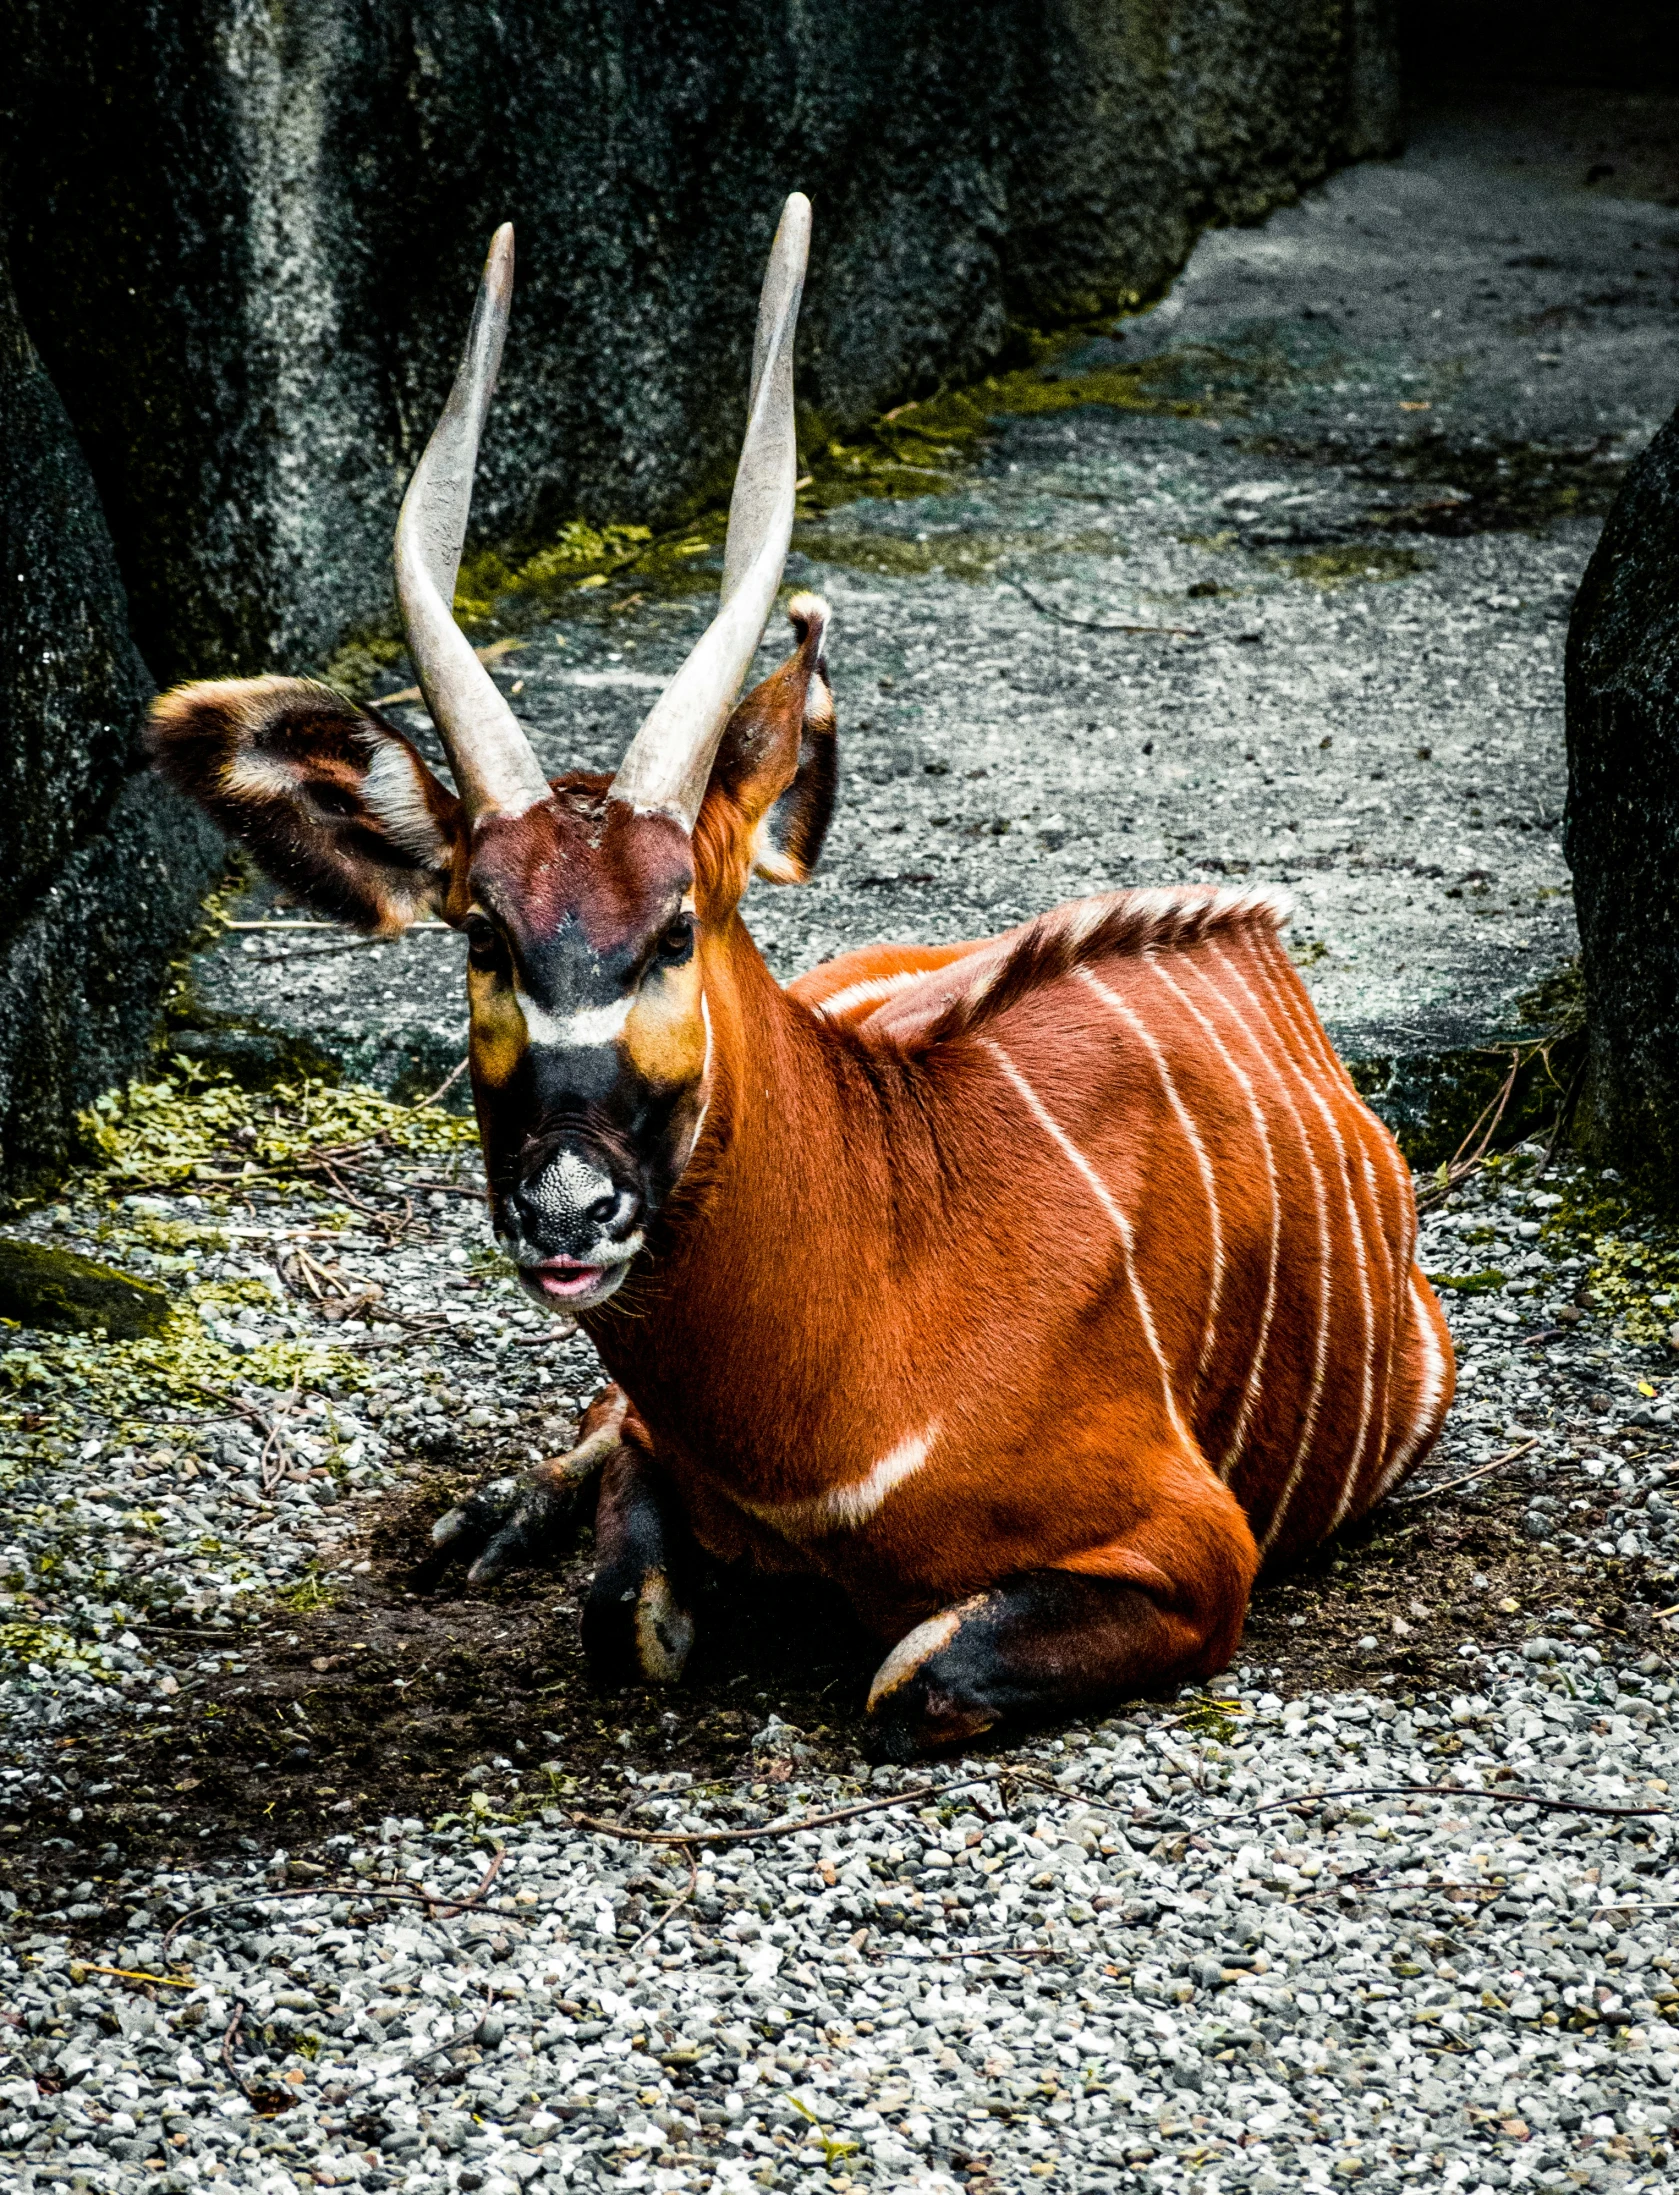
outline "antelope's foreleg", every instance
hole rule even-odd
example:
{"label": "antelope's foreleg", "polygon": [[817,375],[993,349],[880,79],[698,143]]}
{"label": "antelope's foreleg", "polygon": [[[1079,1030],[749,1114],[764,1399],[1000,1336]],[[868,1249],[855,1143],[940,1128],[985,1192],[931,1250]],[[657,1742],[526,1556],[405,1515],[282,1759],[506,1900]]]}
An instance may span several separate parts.
{"label": "antelope's foreleg", "polygon": [[1118,1701],[1212,1674],[1227,1665],[1239,1637],[1258,1557],[1251,1534],[1234,1502],[1221,1487],[1192,1520],[1182,1517],[1053,1566],[1018,1573],[922,1622],[895,1646],[875,1675],[868,1704],[871,1749],[877,1758],[897,1760],[966,1743],[996,1725],[1102,1710]]}
{"label": "antelope's foreleg", "polygon": [[610,1458],[603,1473],[596,1514],[596,1572],[584,1609],[582,1627],[585,1652],[596,1680],[609,1685],[642,1679],[668,1684],[679,1680],[693,1642],[694,1624],[677,1590],[694,1557],[694,1543],[677,1498],[651,1455],[638,1441],[626,1440]]}
{"label": "antelope's foreleg", "polygon": [[490,1480],[437,1521],[431,1539],[444,1557],[473,1556],[467,1579],[475,1585],[493,1582],[512,1566],[541,1560],[560,1552],[581,1518],[587,1490],[622,1443],[628,1405],[621,1389],[611,1385],[595,1397],[584,1415],[579,1444],[564,1456],[545,1461],[527,1473]]}

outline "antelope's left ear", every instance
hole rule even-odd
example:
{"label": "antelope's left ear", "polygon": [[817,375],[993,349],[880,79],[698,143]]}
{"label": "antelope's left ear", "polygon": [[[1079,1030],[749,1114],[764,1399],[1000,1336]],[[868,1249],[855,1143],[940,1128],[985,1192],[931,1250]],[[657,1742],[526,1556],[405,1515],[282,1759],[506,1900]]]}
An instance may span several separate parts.
{"label": "antelope's left ear", "polygon": [[694,836],[699,872],[739,897],[751,870],[776,883],[803,883],[814,872],[832,815],[837,785],[836,721],[825,656],[828,607],[818,596],[800,594],[787,605],[798,643],[791,657],[739,702],[725,730]]}
{"label": "antelope's left ear", "polygon": [[457,849],[464,836],[463,810],[410,743],[385,722],[313,681],[269,677],[249,680],[201,682],[177,688],[154,703],[145,735],[155,767],[249,850],[264,870],[310,908],[379,934],[396,935],[425,912],[443,912]]}

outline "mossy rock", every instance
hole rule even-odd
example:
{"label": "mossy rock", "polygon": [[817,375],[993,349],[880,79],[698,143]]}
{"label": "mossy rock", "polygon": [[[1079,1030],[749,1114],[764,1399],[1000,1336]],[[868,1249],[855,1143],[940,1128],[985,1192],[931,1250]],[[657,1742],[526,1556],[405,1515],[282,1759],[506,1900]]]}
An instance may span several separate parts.
{"label": "mossy rock", "polygon": [[171,1306],[167,1291],[70,1252],[19,1239],[0,1240],[0,1315],[33,1328],[92,1334],[102,1329],[110,1338],[127,1340],[159,1336],[169,1321]]}

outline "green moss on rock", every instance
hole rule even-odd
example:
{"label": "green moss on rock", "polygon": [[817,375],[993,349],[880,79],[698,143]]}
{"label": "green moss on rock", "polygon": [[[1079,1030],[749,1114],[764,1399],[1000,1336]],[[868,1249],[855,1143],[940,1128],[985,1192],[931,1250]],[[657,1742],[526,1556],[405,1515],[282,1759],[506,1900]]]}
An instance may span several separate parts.
{"label": "green moss on rock", "polygon": [[160,1336],[167,1327],[171,1310],[168,1292],[63,1249],[16,1239],[0,1239],[0,1316],[24,1326],[58,1332],[101,1334],[127,1340]]}

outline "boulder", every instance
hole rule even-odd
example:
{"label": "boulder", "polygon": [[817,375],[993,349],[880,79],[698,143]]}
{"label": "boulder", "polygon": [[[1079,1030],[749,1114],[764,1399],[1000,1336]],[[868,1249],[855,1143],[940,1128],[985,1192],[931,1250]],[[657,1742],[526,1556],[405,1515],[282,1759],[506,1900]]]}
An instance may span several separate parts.
{"label": "boulder", "polygon": [[0,1316],[28,1327],[58,1331],[104,1334],[113,1340],[155,1337],[165,1330],[171,1312],[167,1291],[66,1250],[18,1239],[0,1239]]}
{"label": "boulder", "polygon": [[202,893],[221,860],[217,836],[199,815],[141,769],[135,734],[153,687],[127,628],[124,591],[93,483],[66,416],[24,330],[0,260],[0,1182],[12,1189],[51,1177],[68,1157],[75,1110],[138,1067],[147,1050],[165,972],[194,925]]}
{"label": "boulder", "polygon": [[1588,1067],[1580,1115],[1580,1138],[1600,1156],[1614,1158],[1679,1198],[1679,420],[1676,413],[1636,462],[1609,516],[1575,601],[1569,633],[1566,676],[1569,789],[1564,845],[1574,879],[1589,1027]]}
{"label": "boulder", "polygon": [[350,624],[388,615],[390,540],[400,491],[449,384],[486,239],[503,218],[518,224],[519,286],[499,399],[481,462],[475,520],[482,540],[537,543],[559,518],[663,518],[715,484],[738,436],[757,278],[782,195],[796,185],[816,201],[816,242],[801,339],[801,395],[832,429],[992,362],[1020,321],[1037,327],[1143,298],[1174,271],[1204,223],[1254,218],[1342,159],[1391,146],[1397,113],[1392,0],[947,0],[896,8],[859,0],[649,7],[644,0],[301,1],[286,7],[15,0],[0,107],[8,228],[23,312],[81,436],[112,523],[144,656],[160,679],[321,663]]}

